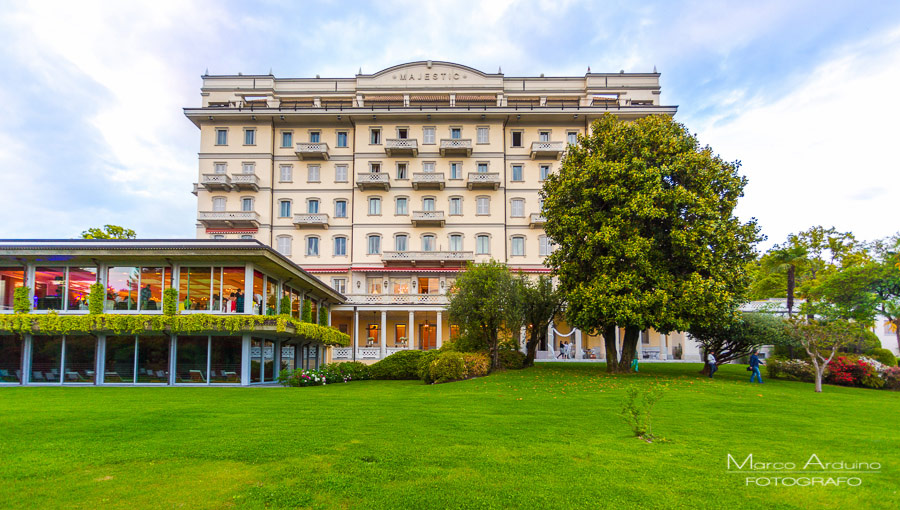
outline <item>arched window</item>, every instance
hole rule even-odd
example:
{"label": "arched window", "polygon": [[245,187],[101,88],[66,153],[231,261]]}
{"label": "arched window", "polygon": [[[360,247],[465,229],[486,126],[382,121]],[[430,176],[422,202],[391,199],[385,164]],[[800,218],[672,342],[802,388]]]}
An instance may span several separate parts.
{"label": "arched window", "polygon": [[283,255],[287,256],[291,256],[292,252],[292,236],[286,235],[281,235],[276,238],[277,251]]}
{"label": "arched window", "polygon": [[308,236],[306,239],[306,256],[319,256],[319,238],[316,236]]}
{"label": "arched window", "polygon": [[376,234],[368,235],[367,244],[367,254],[372,255],[381,254],[381,236]]}
{"label": "arched window", "polygon": [[422,236],[422,250],[428,252],[435,251],[435,241],[436,237],[432,234],[427,234]]}
{"label": "arched window", "polygon": [[490,236],[485,234],[480,234],[476,236],[476,255],[490,255]]}
{"label": "arched window", "polygon": [[511,256],[525,256],[525,236],[513,236],[511,239]]}

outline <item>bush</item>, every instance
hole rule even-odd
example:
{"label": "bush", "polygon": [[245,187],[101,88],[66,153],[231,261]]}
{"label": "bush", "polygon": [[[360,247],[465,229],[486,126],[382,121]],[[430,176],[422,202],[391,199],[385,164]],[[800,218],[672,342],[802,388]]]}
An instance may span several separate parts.
{"label": "bush", "polygon": [[867,352],[867,356],[872,358],[889,367],[897,367],[897,359],[893,353],[890,350],[882,348],[874,348]]}
{"label": "bush", "polygon": [[312,323],[312,309],[311,302],[308,298],[303,300],[301,315],[301,322],[308,323]]}
{"label": "bush", "polygon": [[13,307],[15,313],[28,313],[31,309],[31,302],[29,298],[30,291],[29,287],[23,286],[15,288],[13,301],[14,305]]}
{"label": "bush", "polygon": [[466,369],[466,378],[478,377],[482,377],[488,374],[490,367],[490,359],[488,355],[484,353],[463,353],[463,357]]}
{"label": "bush", "polygon": [[318,324],[321,326],[328,326],[328,308],[324,306],[320,306],[318,309]]}
{"label": "bush", "polygon": [[283,315],[291,315],[291,304],[290,300],[287,296],[283,296],[280,302],[280,308],[279,313]]}
{"label": "bush", "polygon": [[663,392],[667,389],[666,385],[650,386],[648,390],[642,392],[635,386],[629,386],[626,390],[626,399],[620,414],[632,430],[635,436],[650,442],[656,437],[652,434],[651,417],[653,407],[658,400],[663,397]]}
{"label": "bush", "polygon": [[900,390],[900,367],[895,366],[891,367],[887,367],[883,373],[882,372],[882,377],[885,383],[884,388],[894,390]]}
{"label": "bush", "polygon": [[292,371],[287,370],[279,372],[278,382],[284,386],[295,387],[302,387],[327,384],[326,376],[318,370],[311,370],[297,369]]}
{"label": "bush", "polygon": [[88,306],[89,314],[103,314],[104,301],[106,290],[103,284],[95,283],[90,286],[88,302]]}
{"label": "bush", "polygon": [[394,353],[379,361],[369,367],[369,373],[373,379],[415,380],[420,379],[419,370],[420,359],[425,355],[425,352],[417,350],[405,350]]}
{"label": "bush", "polygon": [[336,371],[350,380],[366,380],[371,378],[370,370],[370,366],[360,362],[337,362],[324,365],[321,369],[328,371]]}
{"label": "bush", "polygon": [[766,368],[768,377],[775,378],[780,378],[808,382],[813,382],[815,379],[814,369],[811,363],[803,360],[793,359],[786,360],[775,358],[766,359]]}
{"label": "bush", "polygon": [[436,350],[422,351],[418,363],[417,372],[418,378],[430,384],[434,381],[431,378],[431,365],[442,353],[442,351]]}
{"label": "bush", "polygon": [[881,388],[886,382],[879,376],[875,366],[861,359],[847,356],[839,356],[834,359],[828,364],[828,368],[826,372],[826,383],[849,386],[856,386],[874,388]]}
{"label": "bush", "polygon": [[508,369],[519,369],[524,368],[524,364],[526,357],[523,353],[517,350],[501,349],[498,354],[501,368]]}
{"label": "bush", "polygon": [[163,311],[164,315],[176,315],[177,311],[178,291],[173,288],[168,288],[163,291]]}
{"label": "bush", "polygon": [[437,384],[465,379],[467,374],[466,364],[463,355],[457,352],[449,351],[442,353],[434,360],[429,363],[428,368],[428,379],[425,380],[426,383],[433,383]]}

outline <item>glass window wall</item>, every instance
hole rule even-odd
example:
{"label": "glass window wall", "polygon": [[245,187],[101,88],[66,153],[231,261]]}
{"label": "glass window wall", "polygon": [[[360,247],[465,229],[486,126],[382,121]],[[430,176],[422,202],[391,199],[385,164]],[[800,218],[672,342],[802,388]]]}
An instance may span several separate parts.
{"label": "glass window wall", "polygon": [[62,310],[63,308],[65,293],[65,267],[37,267],[35,271],[34,298],[35,302],[33,308],[36,310]]}
{"label": "glass window wall", "polygon": [[23,375],[22,372],[22,340],[14,336],[0,336],[0,383],[21,383]]}
{"label": "glass window wall", "polygon": [[179,309],[183,310],[206,311],[210,310],[211,276],[211,267],[181,267],[180,271],[179,294]]}
{"label": "glass window wall", "polygon": [[211,340],[210,371],[209,378],[211,383],[240,383],[241,377],[242,338],[238,336],[213,336]]}
{"label": "glass window wall", "polygon": [[167,384],[169,376],[168,368],[169,364],[170,337],[166,336],[140,336],[138,342],[138,366],[137,383],[156,383]]}
{"label": "glass window wall", "polygon": [[97,282],[97,272],[96,268],[86,267],[69,267],[68,272],[67,310],[72,311],[87,311],[90,291],[90,287]]}
{"label": "glass window wall", "polygon": [[261,382],[262,350],[262,339],[253,338],[251,340],[250,381],[252,383],[256,383]]}
{"label": "glass window wall", "polygon": [[265,277],[260,271],[254,271],[253,288],[253,309],[252,313],[258,315],[262,315],[262,310],[264,290],[264,285]]}
{"label": "glass window wall", "polygon": [[300,292],[294,289],[291,289],[291,294],[292,298],[291,305],[291,315],[296,319],[300,319],[300,316],[302,300]]}
{"label": "glass window wall", "polygon": [[140,268],[136,267],[109,267],[107,274],[107,296],[104,309],[109,310],[117,310],[136,311],[138,307],[138,300],[140,280]]}
{"label": "glass window wall", "polygon": [[94,336],[66,335],[64,342],[64,377],[63,381],[66,383],[93,383],[95,380],[95,356],[97,340]]}
{"label": "glass window wall", "polygon": [[267,340],[264,343],[263,354],[264,382],[271,382],[275,380],[275,368],[274,364],[275,346],[274,342]]}
{"label": "glass window wall", "polygon": [[24,268],[4,268],[0,267],[0,310],[13,310],[14,302],[14,295],[15,289],[24,285]]}
{"label": "glass window wall", "polygon": [[186,383],[203,384],[207,383],[207,360],[209,352],[209,336],[177,336],[176,383]]}
{"label": "glass window wall", "polygon": [[275,315],[277,312],[277,283],[274,279],[266,277],[266,307],[265,305],[266,315]]}
{"label": "glass window wall", "polygon": [[106,337],[106,343],[104,377],[104,383],[135,383],[134,373],[136,344],[135,336],[131,335],[127,336],[115,336],[111,335]]}
{"label": "glass window wall", "polygon": [[31,375],[29,373],[29,381],[35,383],[61,383],[62,350],[63,338],[61,335],[53,336],[48,336],[36,335],[32,337]]}

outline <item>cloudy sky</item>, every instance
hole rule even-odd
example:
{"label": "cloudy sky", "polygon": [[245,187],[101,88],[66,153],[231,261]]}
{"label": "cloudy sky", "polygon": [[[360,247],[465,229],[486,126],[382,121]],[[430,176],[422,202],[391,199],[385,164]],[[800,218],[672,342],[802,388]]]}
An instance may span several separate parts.
{"label": "cloudy sky", "polygon": [[607,2],[426,1],[335,2],[137,2],[23,2],[0,0],[0,191],[5,217],[0,226],[0,237],[71,238],[88,227],[111,223],[132,227],[142,237],[193,237],[197,205],[190,186],[197,178],[198,133],[180,109],[200,104],[201,74],[272,73],[279,77],[352,76],[361,68],[365,74],[411,60],[445,60],[507,75],[582,75],[589,66],[593,72],[661,72],[662,103],[680,107],[676,117],[727,160],[740,160],[750,181],[738,214],[758,218],[770,244],[817,223],[852,231],[865,240],[883,237],[899,231],[897,149],[900,144],[900,102],[895,91],[900,80],[900,2],[769,1]]}

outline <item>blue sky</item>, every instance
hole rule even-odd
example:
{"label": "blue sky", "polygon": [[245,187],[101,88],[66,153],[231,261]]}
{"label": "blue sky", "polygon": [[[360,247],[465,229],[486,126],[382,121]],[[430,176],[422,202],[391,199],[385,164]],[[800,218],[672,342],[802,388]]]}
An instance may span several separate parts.
{"label": "blue sky", "polygon": [[193,237],[196,212],[195,197],[189,193],[197,175],[198,131],[182,114],[181,107],[199,105],[200,74],[273,73],[277,76],[353,76],[361,67],[365,74],[411,60],[445,60],[508,75],[580,75],[586,72],[661,71],[662,103],[680,106],[676,117],[727,160],[741,160],[750,182],[738,212],[743,218],[756,217],[770,239],[764,247],[817,223],[852,231],[865,240],[884,237],[900,230],[897,193],[900,167],[893,153],[898,144],[900,109],[895,90],[900,80],[900,2],[757,1],[751,2],[518,2],[497,0],[486,2],[381,1],[376,3],[330,2],[17,2],[0,0],[0,189],[6,218],[0,227],[0,237],[70,238],[88,227],[111,223],[132,227],[142,237]]}

